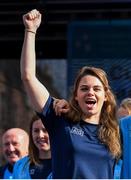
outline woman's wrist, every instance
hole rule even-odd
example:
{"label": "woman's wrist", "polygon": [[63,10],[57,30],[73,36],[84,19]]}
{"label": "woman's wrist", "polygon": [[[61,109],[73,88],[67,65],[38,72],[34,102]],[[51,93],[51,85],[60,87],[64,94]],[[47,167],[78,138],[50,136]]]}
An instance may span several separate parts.
{"label": "woman's wrist", "polygon": [[36,30],[26,29],[25,28],[25,32],[30,32],[28,33],[36,34]]}

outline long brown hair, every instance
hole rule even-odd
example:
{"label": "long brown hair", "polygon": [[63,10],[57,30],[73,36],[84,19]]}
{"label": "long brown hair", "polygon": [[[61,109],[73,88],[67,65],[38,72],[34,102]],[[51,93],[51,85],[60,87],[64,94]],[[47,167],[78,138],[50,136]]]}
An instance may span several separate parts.
{"label": "long brown hair", "polygon": [[99,132],[99,137],[101,141],[105,144],[106,144],[110,151],[115,157],[119,158],[119,157],[121,153],[120,136],[118,123],[116,115],[117,107],[115,97],[111,90],[111,89],[108,82],[107,75],[102,69],[93,67],[84,66],[84,67],[80,69],[76,78],[73,89],[72,96],[70,100],[70,110],[68,114],[68,116],[72,121],[77,122],[81,120],[82,119],[82,115],[83,113],[76,100],[75,99],[80,81],[83,77],[87,75],[91,75],[96,77],[100,80],[103,85],[105,91],[106,99],[106,100],[103,105],[101,112],[100,120],[99,127],[100,125]]}
{"label": "long brown hair", "polygon": [[30,163],[37,164],[38,165],[40,163],[39,158],[39,151],[37,147],[35,145],[33,141],[32,134],[33,123],[38,120],[40,120],[40,118],[35,114],[34,114],[30,123],[29,138],[30,138],[29,147],[29,153]]}

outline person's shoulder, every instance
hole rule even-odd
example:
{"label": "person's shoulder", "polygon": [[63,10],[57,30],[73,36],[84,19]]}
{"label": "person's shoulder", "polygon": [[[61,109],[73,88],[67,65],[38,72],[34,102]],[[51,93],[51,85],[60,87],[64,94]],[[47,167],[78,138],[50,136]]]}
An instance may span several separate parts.
{"label": "person's shoulder", "polygon": [[120,119],[120,123],[129,123],[127,122],[131,123],[131,116],[126,116]]}
{"label": "person's shoulder", "polygon": [[29,161],[29,156],[24,156],[24,157],[18,160],[17,163],[20,162],[18,163],[22,162],[26,162]]}
{"label": "person's shoulder", "polygon": [[15,164],[15,168],[17,168],[21,165],[27,163],[29,160],[29,156],[26,156],[18,160]]}
{"label": "person's shoulder", "polygon": [[122,120],[131,120],[131,116],[129,115],[130,116],[126,116],[122,118],[120,119]]}
{"label": "person's shoulder", "polygon": [[126,116],[122,118],[121,118],[119,122],[120,128],[122,131],[126,131],[127,128],[130,129],[129,127],[131,127],[131,116]]}

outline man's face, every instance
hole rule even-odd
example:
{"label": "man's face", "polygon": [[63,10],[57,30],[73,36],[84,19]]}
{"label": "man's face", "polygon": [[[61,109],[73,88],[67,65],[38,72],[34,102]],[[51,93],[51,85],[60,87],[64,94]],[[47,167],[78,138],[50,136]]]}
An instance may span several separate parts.
{"label": "man's face", "polygon": [[3,153],[4,155],[6,160],[11,164],[13,164],[18,160],[26,155],[27,155],[28,151],[27,153],[27,141],[25,140],[25,136],[18,132],[11,130],[13,131],[7,131],[9,132],[5,133],[2,139]]}

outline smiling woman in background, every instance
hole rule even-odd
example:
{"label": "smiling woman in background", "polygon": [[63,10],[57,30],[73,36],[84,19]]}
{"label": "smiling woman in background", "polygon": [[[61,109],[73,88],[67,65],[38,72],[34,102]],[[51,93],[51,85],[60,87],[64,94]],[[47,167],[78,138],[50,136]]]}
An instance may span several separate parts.
{"label": "smiling woman in background", "polygon": [[51,157],[50,146],[49,137],[48,133],[45,128],[41,121],[41,119],[36,115],[34,115],[31,122],[30,127],[30,134],[29,152],[29,156],[27,156],[24,158],[18,161],[17,162],[14,167],[13,174],[13,178],[16,179],[43,179],[50,178],[51,176]]}

